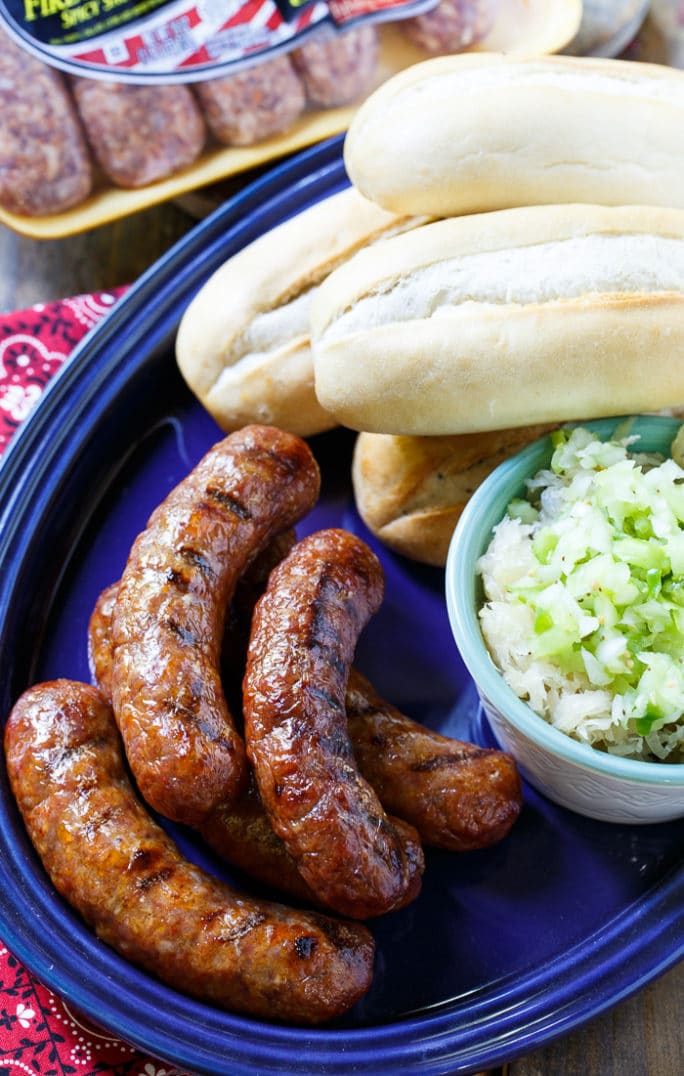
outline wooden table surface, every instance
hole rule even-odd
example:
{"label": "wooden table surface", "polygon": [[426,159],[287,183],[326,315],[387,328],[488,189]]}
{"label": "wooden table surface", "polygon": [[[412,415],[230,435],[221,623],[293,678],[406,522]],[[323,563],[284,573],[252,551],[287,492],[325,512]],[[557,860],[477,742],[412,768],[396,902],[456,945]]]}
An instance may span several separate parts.
{"label": "wooden table surface", "polygon": [[[167,204],[78,236],[48,241],[23,238],[0,225],[0,312],[21,309],[32,304],[98,290],[107,290],[133,281],[196,223],[184,205]],[[679,965],[638,993],[578,1031],[497,1071],[497,1076],[680,1076],[684,1073],[684,964]]]}

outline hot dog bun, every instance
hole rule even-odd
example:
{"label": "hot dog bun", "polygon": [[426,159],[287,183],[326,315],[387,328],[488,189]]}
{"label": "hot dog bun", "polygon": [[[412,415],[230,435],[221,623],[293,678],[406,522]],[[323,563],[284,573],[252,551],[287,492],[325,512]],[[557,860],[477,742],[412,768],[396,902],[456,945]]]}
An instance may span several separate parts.
{"label": "hot dog bun", "polygon": [[527,207],[438,221],[361,252],[326,279],[311,304],[316,391],[322,406],[346,426],[370,432],[421,435],[452,434],[674,407],[684,403],[684,211],[647,207],[608,207],[570,205]]}
{"label": "hot dog bun", "polygon": [[529,443],[553,429],[554,425],[538,425],[530,427],[451,436],[417,437],[362,433],[356,438],[352,469],[353,488],[358,511],[368,528],[386,545],[399,554],[429,565],[441,566],[445,564],[450,540],[455,526],[471,494],[495,467]]}
{"label": "hot dog bun", "polygon": [[394,211],[445,216],[525,205],[581,202],[605,204],[649,204],[684,207],[684,140],[684,72],[660,65],[582,57],[551,56],[529,59],[492,53],[473,53],[436,58],[410,67],[381,86],[362,105],[352,121],[345,142],[345,163],[353,184],[369,198]]}
{"label": "hot dog bun", "polygon": [[307,309],[317,285],[356,250],[383,237],[418,225],[424,218],[408,217],[385,212],[350,187],[321,201],[257,239],[224,263],[212,276],[189,304],[179,326],[176,341],[176,358],[185,381],[222,428],[229,432],[255,422],[275,425],[304,437],[332,428],[337,422],[318,402],[314,392]]}

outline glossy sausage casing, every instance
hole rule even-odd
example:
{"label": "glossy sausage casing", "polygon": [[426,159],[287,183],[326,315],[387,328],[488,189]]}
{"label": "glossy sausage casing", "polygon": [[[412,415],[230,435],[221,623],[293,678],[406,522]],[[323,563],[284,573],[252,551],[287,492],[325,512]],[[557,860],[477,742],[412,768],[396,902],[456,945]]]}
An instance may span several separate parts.
{"label": "glossy sausage casing", "polygon": [[485,748],[442,735],[417,723],[380,697],[367,680],[354,669],[345,695],[350,737],[360,771],[375,789],[384,807],[413,824],[426,844],[456,851],[467,851],[492,845],[506,836],[519,815],[522,805],[521,781],[513,757],[503,751]]}
{"label": "glossy sausage casing", "polygon": [[[251,562],[236,584],[233,598],[226,612],[222,645],[222,663],[224,667],[224,690],[234,688],[234,680],[240,685],[245,662],[252,614],[255,603],[265,588],[269,572],[291,549],[296,539],[294,529],[290,528],[273,539]],[[98,597],[89,619],[87,638],[88,662],[93,682],[109,702],[112,698],[112,620],[120,582],[118,580],[104,589]],[[241,714],[241,690],[238,708]]]}
{"label": "glossy sausage casing", "polygon": [[270,427],[250,426],[229,436],[212,448],[189,476],[170,493],[133,544],[118,590],[112,622],[112,702],[131,768],[144,799],[161,813],[177,821],[195,825],[221,802],[237,798],[245,785],[247,772],[244,746],[227,707],[220,676],[221,650],[226,611],[239,579],[248,564],[270,540],[308,512],[318,498],[319,470],[308,446],[298,437]]}
{"label": "glossy sausage casing", "polygon": [[262,800],[277,834],[282,838],[307,883],[327,906],[359,918],[383,913],[404,902],[407,890],[417,891],[423,864],[407,856],[406,832],[412,847],[419,846],[417,834],[403,823],[395,826],[385,813],[373,790],[358,772],[347,732],[345,705],[346,680],[359,633],[383,598],[383,574],[378,560],[366,544],[348,532],[330,528],[301,540],[271,574],[266,591],[255,608],[243,689],[246,744]]}
{"label": "glossy sausage casing", "polygon": [[218,881],[183,858],[175,844],[151,818],[136,797],[125,772],[117,729],[109,706],[94,687],[61,679],[31,688],[16,702],[5,728],[5,749],[11,786],[32,841],[56,888],[111,947],[177,989],[222,1007],[267,1019],[315,1024],[345,1012],[368,988],[372,973],[373,941],[364,927],[313,913],[297,912],[275,903],[254,900]]}
{"label": "glossy sausage casing", "polygon": [[[297,868],[297,864],[273,829],[262,804],[252,774],[247,788],[236,801],[222,802],[195,826],[206,842],[218,855],[253,879],[301,902],[326,907],[318,895],[311,890]],[[257,598],[265,587],[269,570],[288,552],[295,540],[293,532],[289,531],[277,537],[251,565],[239,582],[229,612],[224,642],[227,670],[223,684],[229,697],[236,696],[234,681],[241,679],[252,611]],[[89,664],[94,681],[105,698],[111,699],[111,619],[119,583],[114,583],[100,594],[89,620],[88,641]],[[422,849],[412,828],[394,819],[394,824],[401,828],[405,852],[410,861],[413,883],[406,891],[403,903],[408,903],[417,895],[422,869]]]}
{"label": "glossy sausage casing", "polygon": [[[301,902],[312,904],[319,903],[299,872],[295,862],[273,830],[262,804],[252,774],[247,786],[236,801],[219,803],[196,827],[204,840],[219,856],[255,880]],[[94,682],[106,699],[111,699],[111,619],[119,582],[111,585],[100,594],[89,620],[88,642],[89,662]],[[251,612],[254,602],[252,592],[267,565],[273,562],[282,546],[278,538],[251,567],[236,590],[236,601],[231,606],[227,636],[243,658],[243,601]],[[289,532],[281,541],[289,546]],[[237,670],[232,670],[231,681]]]}
{"label": "glossy sausage casing", "polygon": [[[514,761],[508,754],[444,736],[407,717],[379,695],[366,678],[352,668],[345,697],[349,734],[358,768],[376,792],[385,810],[409,821],[425,844],[457,851],[466,851],[491,845],[506,837],[522,808],[521,781]],[[259,882],[308,903],[320,903],[297,870],[296,863],[272,828],[253,780],[237,802],[218,805],[197,828],[201,835],[217,854]],[[242,636],[256,600],[265,585],[265,571],[279,561],[291,547],[292,537],[291,533],[274,541],[240,581],[230,613],[232,650],[243,655]],[[88,646],[93,679],[107,698],[110,693],[111,614],[118,583],[102,592],[90,618]],[[230,669],[230,680],[236,677],[239,667]]]}

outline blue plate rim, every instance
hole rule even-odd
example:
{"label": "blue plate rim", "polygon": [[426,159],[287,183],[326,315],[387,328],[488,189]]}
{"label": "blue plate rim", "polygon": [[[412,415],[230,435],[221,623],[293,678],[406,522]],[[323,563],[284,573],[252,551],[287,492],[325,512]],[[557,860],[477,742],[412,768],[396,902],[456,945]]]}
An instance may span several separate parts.
{"label": "blue plate rim", "polygon": [[[6,880],[6,897],[0,906],[0,931],[8,947],[39,979],[88,1016],[143,1051],[197,1073],[220,1076],[287,1071],[331,1076],[359,1069],[369,1076],[392,1072],[430,1075],[472,1072],[510,1060],[570,1032],[640,988],[684,957],[684,865],[678,867],[596,932],[556,960],[454,1002],[446,1001],[432,1012],[375,1027],[307,1030],[270,1025],[214,1010],[175,993],[101,948],[76,917],[39,898],[40,867],[28,859],[11,826],[21,824],[4,816],[0,819],[0,866]],[[13,440],[0,466],[0,563],[18,562],[25,551],[29,530],[61,483],[82,435],[83,408],[88,405],[87,428],[95,426],[145,355],[174,331],[181,295],[186,303],[230,235],[247,237],[274,209],[287,214],[347,183],[341,155],[342,136],[308,150],[268,173],[198,225],[137,281],[101,324],[89,334],[50,385],[35,411]],[[4,624],[12,596],[11,571],[0,578],[0,654],[8,646]],[[136,984],[135,997],[120,996],[109,979],[121,965]],[[87,958],[104,977],[83,982],[82,961]],[[67,928],[77,947],[65,954],[55,940]],[[189,1036],[179,1014],[202,1029],[202,1041]],[[34,918],[24,915],[33,898]]]}

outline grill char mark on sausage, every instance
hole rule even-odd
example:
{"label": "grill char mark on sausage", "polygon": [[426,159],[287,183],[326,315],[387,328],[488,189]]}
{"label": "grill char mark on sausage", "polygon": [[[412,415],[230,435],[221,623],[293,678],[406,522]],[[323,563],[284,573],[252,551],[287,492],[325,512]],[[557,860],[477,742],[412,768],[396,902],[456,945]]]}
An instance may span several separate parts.
{"label": "grill char mark on sausage", "polygon": [[131,768],[144,799],[160,813],[176,821],[195,826],[222,802],[235,801],[246,788],[247,768],[244,745],[224,693],[220,666],[226,614],[239,580],[251,562],[281,532],[293,526],[315,504],[321,483],[317,465],[304,440],[271,427],[249,426],[216,444],[158,507],[134,543],[115,598],[112,617],[110,678],[112,702]]}
{"label": "grill char mark on sausage", "polygon": [[514,759],[509,754],[444,736],[412,720],[382,698],[357,670],[352,670],[346,694],[346,705],[350,736],[360,770],[377,791],[385,808],[412,823],[426,844],[457,851],[467,851],[493,845],[508,835],[522,808],[522,785]]}
{"label": "grill char mark on sausage", "polygon": [[362,925],[289,909],[280,904],[254,899],[214,878],[184,858],[169,836],[155,823],[134,792],[124,766],[119,734],[109,705],[94,687],[61,679],[32,687],[16,702],[5,726],[5,751],[10,784],[31,839],[53,883],[104,942],[175,989],[219,1007],[264,1019],[315,1025],[343,1014],[370,986],[374,947],[370,934]]}
{"label": "grill char mark on sausage", "polygon": [[399,905],[418,892],[423,865],[418,838],[412,827],[387,818],[375,793],[358,771],[346,728],[345,687],[357,637],[382,600],[383,580],[380,564],[366,544],[348,532],[332,528],[304,538],[272,572],[265,592],[255,608],[243,689],[246,743],[262,801],[273,827],[295,861],[303,878],[321,902],[343,914],[361,918],[381,914]]}

